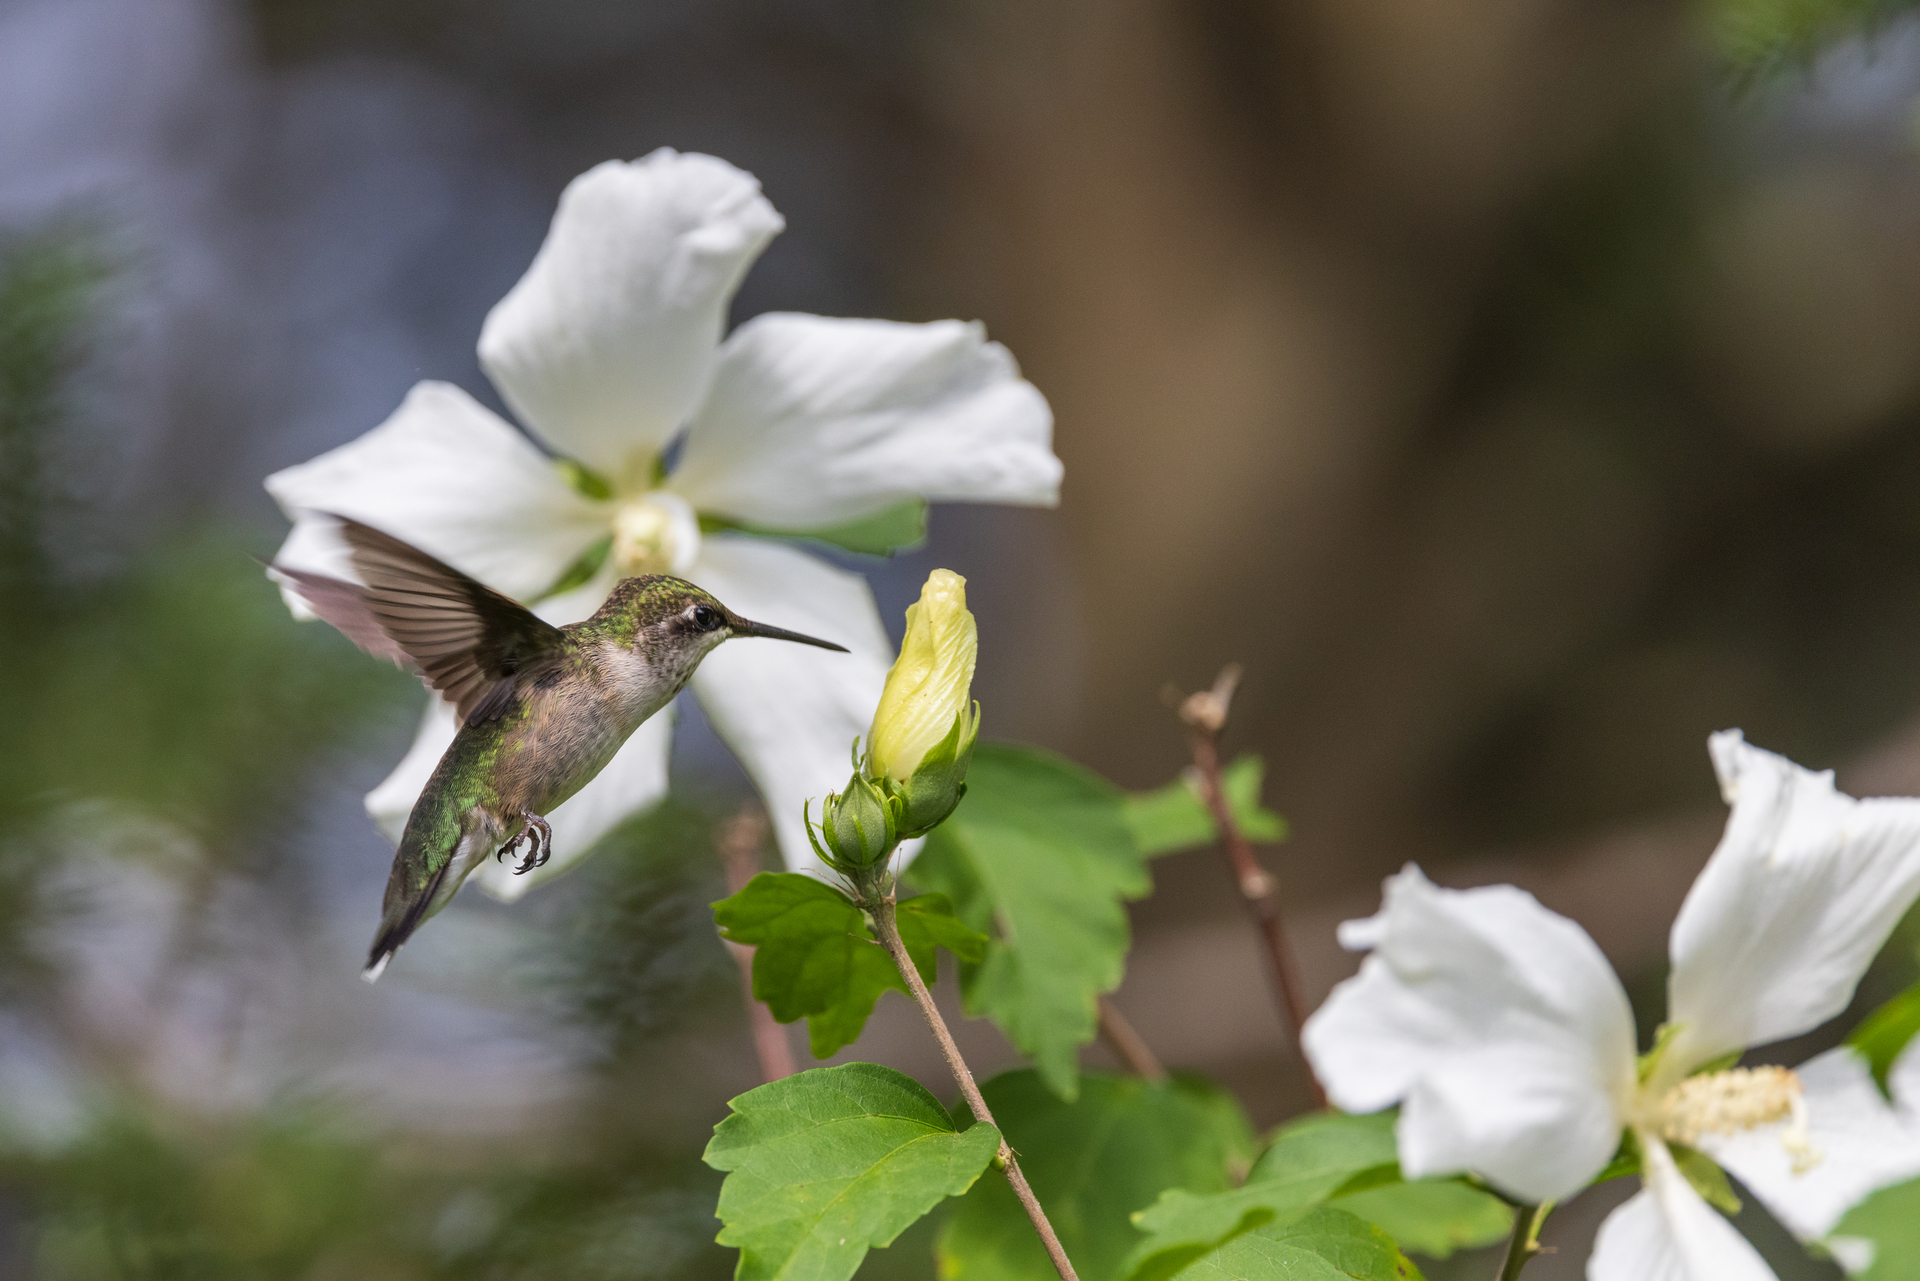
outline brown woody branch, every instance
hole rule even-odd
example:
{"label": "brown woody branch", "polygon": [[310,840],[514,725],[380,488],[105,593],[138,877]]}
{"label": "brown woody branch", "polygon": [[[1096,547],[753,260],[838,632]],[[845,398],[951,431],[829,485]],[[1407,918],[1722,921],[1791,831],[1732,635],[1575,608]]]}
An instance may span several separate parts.
{"label": "brown woody branch", "polygon": [[1180,702],[1177,713],[1188,728],[1194,764],[1203,798],[1216,823],[1220,847],[1231,868],[1243,900],[1264,944],[1270,977],[1318,1107],[1327,1106],[1325,1094],[1306,1057],[1299,1037],[1308,1012],[1292,952],[1288,944],[1279,902],[1277,879],[1261,865],[1236,820],[1225,792],[1218,740],[1228,717],[1232,696],[1242,674],[1239,664],[1224,667],[1212,688],[1193,693]]}

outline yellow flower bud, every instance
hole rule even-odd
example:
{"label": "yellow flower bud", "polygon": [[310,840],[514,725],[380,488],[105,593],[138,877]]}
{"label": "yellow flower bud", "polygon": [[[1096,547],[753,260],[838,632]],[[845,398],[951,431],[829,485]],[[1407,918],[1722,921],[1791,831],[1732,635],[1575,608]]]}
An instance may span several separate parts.
{"label": "yellow flower bud", "polygon": [[868,773],[903,782],[911,777],[929,751],[943,742],[954,728],[956,719],[968,711],[970,686],[977,655],[977,624],[965,604],[965,579],[945,569],[935,569],[925,583],[919,602],[906,610],[906,632],[898,659],[890,671],[868,735]]}

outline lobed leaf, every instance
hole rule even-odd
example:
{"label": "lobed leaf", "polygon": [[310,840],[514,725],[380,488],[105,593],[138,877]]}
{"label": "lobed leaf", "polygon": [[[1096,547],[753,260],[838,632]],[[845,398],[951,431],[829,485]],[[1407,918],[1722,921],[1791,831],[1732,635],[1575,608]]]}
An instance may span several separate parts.
{"label": "lobed leaf", "polygon": [[969,768],[967,800],[931,837],[907,873],[916,885],[948,894],[960,919],[976,930],[995,930],[981,962],[962,968],[962,986],[969,1014],[988,1016],[1034,1064],[1050,1088],[1069,1101],[1077,1093],[1077,1050],[1096,1035],[1096,998],[1119,985],[1131,936],[1122,900],[1146,895],[1151,881],[1124,814],[1118,789],[1053,753],[1002,744],[980,743]]}
{"label": "lobed leaf", "polygon": [[[1213,816],[1202,798],[1197,781],[1187,772],[1164,786],[1149,792],[1127,794],[1122,800],[1122,814],[1142,854],[1149,857],[1208,844],[1218,839]],[[1258,755],[1244,754],[1224,769],[1221,784],[1232,813],[1244,834],[1255,842],[1276,843],[1286,839],[1286,822],[1260,803],[1264,764]]]}
{"label": "lobed leaf", "polygon": [[[799,873],[759,873],[735,895],[713,904],[716,922],[727,940],[756,946],[752,972],[753,993],[781,1023],[807,1018],[813,1055],[824,1058],[857,1039],[884,990],[910,991],[885,950],[872,935],[862,910],[837,888]],[[944,895],[927,894],[898,903],[895,922],[910,956],[925,981],[933,983],[936,969],[935,946],[944,946],[965,961],[981,961],[988,941],[958,920]]]}
{"label": "lobed leaf", "polygon": [[716,1213],[725,1225],[718,1242],[741,1249],[736,1281],[847,1281],[871,1247],[885,1247],[942,1199],[966,1192],[997,1152],[1001,1138],[993,1126],[977,1123],[962,1129],[934,1097],[909,1077],[880,1065],[857,1063],[811,1070],[760,1087],[730,1101],[731,1115],[719,1124],[703,1156],[709,1166],[727,1172]]}
{"label": "lobed leaf", "polygon": [[1449,1258],[1456,1250],[1480,1248],[1506,1239],[1512,1232],[1515,1214],[1513,1207],[1487,1192],[1456,1179],[1425,1179],[1387,1184],[1337,1196],[1330,1204],[1353,1213],[1384,1230],[1402,1249],[1436,1259]]}
{"label": "lobed leaf", "polygon": [[1307,1117],[1286,1126],[1256,1164],[1243,1187],[1203,1196],[1182,1190],[1165,1193],[1156,1204],[1134,1217],[1148,1236],[1135,1250],[1121,1274],[1135,1281],[1161,1281],[1240,1236],[1268,1224],[1285,1222],[1317,1206],[1330,1204],[1382,1228],[1404,1246],[1442,1259],[1458,1248],[1487,1244],[1511,1231],[1512,1209],[1490,1194],[1453,1179],[1403,1182],[1398,1168],[1394,1111],[1356,1116],[1330,1112]]}
{"label": "lobed leaf", "polygon": [[[1088,1074],[1075,1101],[1063,1101],[1030,1069],[1000,1075],[980,1087],[1083,1281],[1111,1281],[1140,1237],[1130,1215],[1172,1185],[1208,1191],[1227,1189],[1231,1169],[1244,1166],[1251,1154],[1252,1136],[1243,1113],[1229,1095],[1191,1077],[1154,1085],[1134,1077]],[[1054,1275],[1052,1264],[1005,1181],[989,1180],[977,1184],[957,1205],[943,1226],[936,1248],[940,1275],[952,1281],[1042,1281]]]}
{"label": "lobed leaf", "polygon": [[1174,1275],[1181,1281],[1420,1281],[1421,1273],[1383,1230],[1346,1211],[1331,1207],[1320,1207],[1283,1221],[1263,1223],[1194,1259]]}

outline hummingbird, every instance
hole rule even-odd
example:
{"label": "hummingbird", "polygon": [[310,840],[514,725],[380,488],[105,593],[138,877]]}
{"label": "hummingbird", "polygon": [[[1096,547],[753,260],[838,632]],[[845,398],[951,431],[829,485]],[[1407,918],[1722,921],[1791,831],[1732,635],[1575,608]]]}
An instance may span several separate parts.
{"label": "hummingbird", "polygon": [[279,565],[267,567],[314,611],[368,653],[412,670],[456,710],[460,726],[409,815],[385,890],[382,917],[362,976],[371,983],[419,926],[448,903],[470,872],[491,856],[510,857],[526,842],[529,852],[514,870],[521,875],[547,862],[553,837],[546,815],[597,775],[638,727],[674,699],[706,655],[727,639],[757,636],[848,652],[839,644],[740,617],[703,589],[676,576],[643,575],[618,581],[598,611],[582,622],[557,628],[502,594],[391,535],[349,518],[334,515],[361,583]]}

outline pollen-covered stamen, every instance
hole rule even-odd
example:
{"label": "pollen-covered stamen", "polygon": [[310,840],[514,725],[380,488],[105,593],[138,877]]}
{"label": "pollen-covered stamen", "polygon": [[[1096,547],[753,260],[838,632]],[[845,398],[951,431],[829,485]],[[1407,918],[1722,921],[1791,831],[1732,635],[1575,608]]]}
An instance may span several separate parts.
{"label": "pollen-covered stamen", "polygon": [[616,571],[623,577],[645,574],[683,574],[690,568],[698,552],[700,537],[698,519],[690,506],[675,494],[655,489],[619,505],[613,520],[611,556]]}
{"label": "pollen-covered stamen", "polygon": [[1821,1156],[1811,1148],[1803,1086],[1797,1074],[1783,1067],[1765,1066],[1753,1068],[1735,1068],[1688,1078],[1672,1088],[1661,1100],[1659,1111],[1661,1137],[1692,1146],[1704,1135],[1729,1135],[1783,1121],[1789,1122],[1780,1138],[1798,1172],[1817,1164]]}

